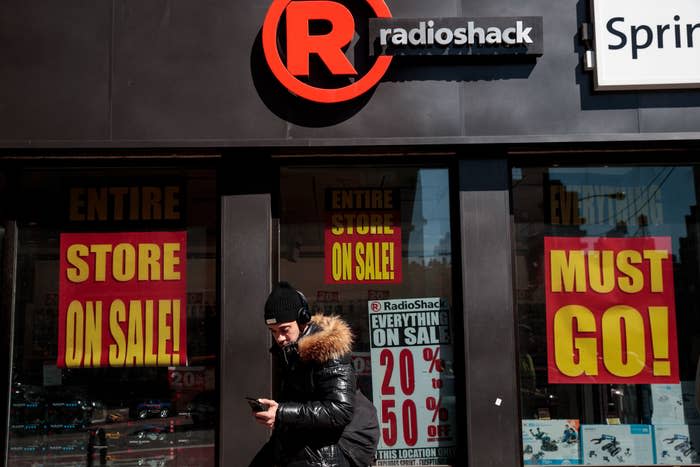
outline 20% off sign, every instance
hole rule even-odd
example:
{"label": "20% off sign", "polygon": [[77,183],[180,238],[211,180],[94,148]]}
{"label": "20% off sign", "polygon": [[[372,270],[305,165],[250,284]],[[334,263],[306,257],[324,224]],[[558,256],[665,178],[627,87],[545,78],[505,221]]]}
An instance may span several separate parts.
{"label": "20% off sign", "polygon": [[457,437],[455,419],[454,377],[452,373],[452,348],[449,329],[449,314],[440,298],[369,301],[370,319],[373,399],[380,415],[381,435],[378,451],[378,465],[382,465],[382,461],[402,459],[409,465],[417,459],[434,459],[446,464],[453,456]]}

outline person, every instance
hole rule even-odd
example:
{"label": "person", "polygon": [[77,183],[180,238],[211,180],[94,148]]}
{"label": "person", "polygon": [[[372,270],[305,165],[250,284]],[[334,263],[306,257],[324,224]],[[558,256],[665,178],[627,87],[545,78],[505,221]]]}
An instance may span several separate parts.
{"label": "person", "polygon": [[264,308],[265,322],[273,337],[274,343],[271,349],[280,387],[276,399],[259,398],[260,402],[268,406],[267,410],[252,413],[256,421],[272,430],[270,438],[250,463],[250,467],[365,467],[374,462],[379,435],[378,422],[375,407],[357,388],[355,372],[351,359],[353,335],[349,325],[338,316],[312,315],[305,297],[287,282],[280,282],[269,295]]}

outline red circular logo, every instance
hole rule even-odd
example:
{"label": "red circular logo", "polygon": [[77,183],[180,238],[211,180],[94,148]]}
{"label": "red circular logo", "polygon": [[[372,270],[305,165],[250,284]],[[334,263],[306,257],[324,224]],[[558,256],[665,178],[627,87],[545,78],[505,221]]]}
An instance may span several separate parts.
{"label": "red circular logo", "polygon": [[[298,76],[309,76],[308,56],[313,53],[319,57],[332,74],[339,75],[357,76],[357,72],[344,54],[342,50],[352,39],[354,32],[354,20],[349,10],[340,3],[330,0],[313,0],[309,1],[287,0],[273,0],[263,24],[262,41],[266,61],[277,80],[291,92],[305,99],[320,103],[338,103],[353,99],[363,94],[377,84],[387,70],[392,60],[392,56],[379,56],[368,72],[347,86],[336,88],[324,88],[313,86],[299,79]],[[287,65],[284,64],[279,52],[277,36],[282,15],[286,12],[287,48]],[[384,0],[366,0],[377,18],[390,18],[391,14]],[[331,24],[331,31],[322,35],[310,35],[309,30],[309,23],[315,20],[323,20]]]}

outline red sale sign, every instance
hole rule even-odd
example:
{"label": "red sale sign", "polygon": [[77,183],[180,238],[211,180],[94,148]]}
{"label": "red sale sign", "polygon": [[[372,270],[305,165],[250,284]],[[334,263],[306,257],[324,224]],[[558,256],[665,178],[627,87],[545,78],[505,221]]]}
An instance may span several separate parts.
{"label": "red sale sign", "polygon": [[63,233],[60,238],[59,321],[58,357],[57,366],[62,367],[83,367],[166,366],[186,365],[186,232],[121,232],[117,233]]}
{"label": "red sale sign", "polygon": [[325,284],[372,283],[396,284],[402,282],[402,271],[401,264],[402,244],[398,194],[397,190],[371,189],[329,189],[326,193],[326,225],[324,230]]}
{"label": "red sale sign", "polygon": [[671,241],[669,237],[622,238],[583,238],[545,237],[546,308],[548,367],[549,383],[620,383],[625,384],[654,383],[678,383],[679,379]]}

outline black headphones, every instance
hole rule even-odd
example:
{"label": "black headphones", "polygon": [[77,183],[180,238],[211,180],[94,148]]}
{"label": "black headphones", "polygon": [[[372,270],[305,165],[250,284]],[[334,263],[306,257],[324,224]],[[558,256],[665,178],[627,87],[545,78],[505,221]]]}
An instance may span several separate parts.
{"label": "black headphones", "polygon": [[297,318],[297,324],[302,325],[308,323],[311,319],[311,314],[308,302],[306,298],[303,293],[295,289],[299,297],[301,302],[301,306],[298,311]]}

